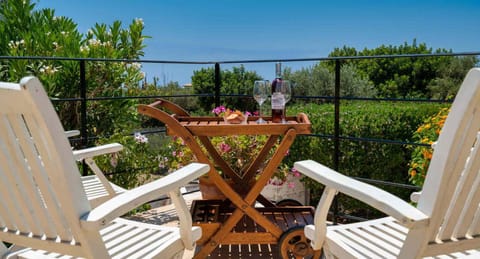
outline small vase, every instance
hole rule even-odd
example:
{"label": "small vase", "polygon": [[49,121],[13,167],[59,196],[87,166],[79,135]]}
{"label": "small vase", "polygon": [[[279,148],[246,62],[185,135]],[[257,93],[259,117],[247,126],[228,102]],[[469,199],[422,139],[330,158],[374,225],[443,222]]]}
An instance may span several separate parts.
{"label": "small vase", "polygon": [[271,179],[269,183],[265,186],[261,193],[264,197],[275,203],[277,203],[283,200],[295,200],[304,205],[309,203],[308,196],[304,183],[300,180],[302,179],[298,177],[287,176],[286,182],[275,177]]}
{"label": "small vase", "polygon": [[202,197],[202,199],[207,200],[225,200],[226,198],[225,196],[209,178],[204,176],[199,178],[199,187]]}

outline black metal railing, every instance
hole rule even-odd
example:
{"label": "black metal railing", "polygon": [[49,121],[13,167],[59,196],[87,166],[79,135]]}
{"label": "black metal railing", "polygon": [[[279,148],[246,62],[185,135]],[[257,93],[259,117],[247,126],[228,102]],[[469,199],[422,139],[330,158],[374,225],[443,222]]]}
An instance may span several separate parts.
{"label": "black metal railing", "polygon": [[[170,95],[167,97],[206,97],[204,96],[214,97],[214,102],[216,106],[221,105],[221,97],[234,96],[228,93],[221,93],[221,66],[232,64],[269,63],[281,62],[285,63],[298,62],[312,62],[329,61],[334,62],[334,88],[334,96],[293,96],[293,98],[310,100],[313,99],[322,99],[332,101],[334,105],[334,127],[333,134],[322,134],[314,132],[307,137],[329,138],[333,140],[334,145],[333,164],[333,169],[338,170],[340,158],[340,141],[359,141],[383,143],[398,145],[424,145],[426,144],[384,139],[377,139],[345,136],[341,136],[340,131],[340,116],[341,100],[380,101],[403,101],[426,102],[445,102],[445,100],[403,99],[376,98],[354,97],[343,97],[340,95],[341,85],[341,67],[343,62],[349,60],[378,59],[409,58],[423,58],[449,56],[480,56],[480,52],[464,52],[460,53],[413,54],[401,55],[361,56],[308,58],[288,59],[237,60],[221,61],[206,61],[202,62],[192,61],[139,60],[95,58],[77,58],[30,56],[26,57],[12,56],[0,56],[0,60],[40,60],[73,61],[79,62],[79,98],[54,98],[58,102],[80,102],[80,130],[81,134],[79,139],[83,146],[87,146],[90,139],[96,136],[88,136],[87,106],[88,102],[95,101],[122,99],[144,99],[157,98],[161,96],[88,97],[88,83],[86,78],[87,63],[96,62],[113,62],[163,64],[192,65],[214,66],[214,83],[210,93],[181,95]],[[400,188],[417,189],[417,187],[403,184],[385,182],[369,179],[360,179],[360,180],[372,182],[388,185],[394,185]],[[234,95],[240,98],[250,98],[250,95],[241,95]]]}

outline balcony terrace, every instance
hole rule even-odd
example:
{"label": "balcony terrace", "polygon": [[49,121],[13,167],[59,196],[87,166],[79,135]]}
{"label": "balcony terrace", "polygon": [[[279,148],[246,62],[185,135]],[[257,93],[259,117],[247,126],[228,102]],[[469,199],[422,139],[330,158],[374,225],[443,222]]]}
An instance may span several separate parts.
{"label": "balcony terrace", "polygon": [[[368,103],[428,105],[438,105],[431,109],[448,106],[453,98],[439,99],[431,99],[412,97],[397,98],[342,95],[342,66],[348,63],[361,62],[367,60],[378,60],[380,64],[386,60],[399,59],[428,59],[446,57],[479,57],[480,52],[469,53],[421,54],[406,55],[333,57],[323,58],[275,60],[253,60],[198,62],[180,61],[99,59],[43,57],[0,57],[2,61],[43,62],[71,63],[78,67],[78,72],[69,79],[76,89],[71,96],[51,96],[52,101],[56,105],[61,118],[69,121],[69,127],[76,127],[80,132],[80,136],[71,138],[72,146],[78,148],[89,147],[98,143],[111,139],[111,135],[97,135],[99,125],[95,125],[90,112],[99,103],[108,103],[116,110],[111,112],[130,114],[132,107],[139,103],[146,104],[157,98],[164,98],[174,102],[178,100],[197,100],[203,98],[212,98],[215,107],[222,105],[228,99],[238,99],[253,104],[251,93],[230,93],[222,92],[222,66],[241,65],[248,69],[250,64],[269,63],[281,62],[287,66],[293,63],[330,62],[334,73],[332,95],[301,95],[293,94],[291,112],[306,112],[309,117],[329,117],[326,121],[332,125],[320,125],[312,123],[312,133],[300,136],[296,139],[303,144],[312,143],[329,145],[324,150],[330,154],[317,157],[303,157],[303,159],[313,159],[329,165],[335,170],[342,172],[352,166],[343,164],[352,163],[353,167],[372,167],[368,158],[362,158],[364,163],[353,163],[348,159],[356,155],[356,151],[344,147],[357,146],[361,149],[374,149],[380,147],[393,147],[404,150],[410,156],[414,147],[431,146],[427,143],[415,142],[402,136],[389,136],[385,138],[376,136],[349,135],[345,128],[356,127],[356,121],[347,120],[352,104]],[[107,96],[90,87],[93,77],[89,74],[97,64],[107,65],[120,63],[124,64],[139,63],[180,65],[196,65],[207,68],[213,68],[214,73],[206,92],[198,93],[188,90],[178,93],[172,92],[168,94],[154,94],[147,90],[145,94],[140,91],[133,95],[121,89],[116,96]],[[389,169],[395,169],[384,179],[366,173],[360,169],[344,172],[361,181],[375,185],[383,189],[399,193],[406,197],[406,193],[417,191],[421,188],[408,182],[408,164],[401,167],[390,167],[382,165]],[[330,214],[332,224],[363,220],[380,216],[378,211],[343,198],[337,200]],[[176,224],[176,218],[166,198],[160,198],[152,202],[153,209],[127,216],[134,219],[162,224]],[[142,124],[134,126],[136,130],[123,137],[133,136],[136,131],[157,141],[156,145],[163,145],[170,140],[165,134],[165,128],[144,120]],[[228,257],[243,253],[242,257],[257,258],[266,258],[266,254],[274,258],[279,258],[271,250],[276,247],[242,246],[228,249]],[[200,198],[197,184],[193,183],[183,192],[189,201]],[[321,114],[308,114],[310,104],[321,104],[329,107]],[[319,190],[312,190],[308,195],[309,205],[315,206],[318,199]],[[71,108],[78,113],[73,121],[61,108]],[[122,172],[116,172],[111,174],[126,174],[130,171],[143,170],[141,166],[134,168],[127,168]],[[158,212],[169,212],[170,217],[157,218]],[[85,163],[81,168],[86,176],[89,172]],[[388,161],[392,159],[387,151],[383,160]],[[353,211],[350,206],[360,206],[361,210]],[[152,177],[160,177],[167,171],[162,171]],[[219,252],[218,256],[225,256],[226,250]],[[294,155],[292,159],[302,158],[301,155]],[[405,125],[414,129],[419,125]],[[387,127],[396,123],[382,124]],[[313,152],[304,151],[310,156]],[[137,86],[143,89],[145,84]],[[315,188],[314,184],[306,187]],[[111,130],[112,135],[118,132]]]}

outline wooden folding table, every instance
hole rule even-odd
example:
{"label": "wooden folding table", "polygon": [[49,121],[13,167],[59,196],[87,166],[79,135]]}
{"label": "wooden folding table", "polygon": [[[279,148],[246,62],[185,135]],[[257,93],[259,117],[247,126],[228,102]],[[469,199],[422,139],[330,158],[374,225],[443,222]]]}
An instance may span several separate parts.
{"label": "wooden folding table", "polygon": [[[303,225],[311,224],[313,220],[313,209],[307,206],[285,207],[278,207],[266,200],[260,193],[279,165],[298,134],[309,134],[311,130],[311,125],[307,115],[301,113],[294,117],[286,117],[287,123],[272,123],[271,118],[266,117],[267,124],[256,124],[257,117],[251,117],[243,124],[227,124],[222,117],[199,117],[191,116],[182,108],[168,101],[160,99],[151,104],[139,106],[138,111],[143,114],[159,120],[166,125],[168,134],[181,137],[195,155],[199,162],[211,164],[211,169],[207,176],[229,201],[227,202],[215,200],[209,201],[203,200],[193,204],[192,209],[194,224],[202,226],[202,238],[199,242],[201,248],[194,258],[206,258],[219,244],[278,244],[283,253],[288,253],[300,258],[305,254],[313,253],[303,235]],[[221,156],[210,140],[211,137],[233,135],[268,135],[268,139],[259,153],[243,172],[235,172]],[[256,208],[255,204],[257,200],[263,204],[263,208]],[[235,183],[231,185],[224,179],[229,179]],[[287,239],[296,237],[295,243]],[[224,175],[220,175],[216,168],[220,169]],[[274,148],[274,155],[269,155]],[[244,226],[242,230],[238,228]]]}

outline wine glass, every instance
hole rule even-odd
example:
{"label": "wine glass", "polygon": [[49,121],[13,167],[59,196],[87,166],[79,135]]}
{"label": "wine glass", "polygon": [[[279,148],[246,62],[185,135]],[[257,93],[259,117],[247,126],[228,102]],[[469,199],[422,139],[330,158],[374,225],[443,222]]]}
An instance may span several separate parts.
{"label": "wine glass", "polygon": [[262,124],[267,122],[261,117],[261,112],[263,103],[265,102],[268,97],[270,89],[270,85],[268,80],[256,80],[254,84],[253,92],[253,96],[256,101],[259,105],[259,119],[255,123]]}
{"label": "wine glass", "polygon": [[284,107],[282,117],[282,123],[287,123],[286,116],[286,105],[291,98],[292,92],[291,88],[290,81],[286,80],[282,80],[281,89],[282,90],[280,90],[284,97]]}

